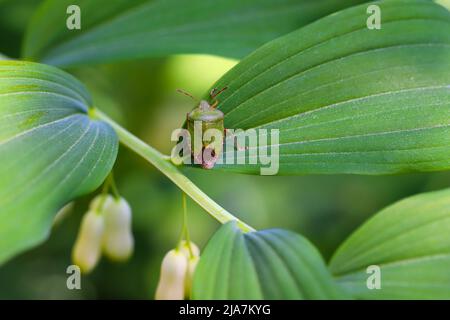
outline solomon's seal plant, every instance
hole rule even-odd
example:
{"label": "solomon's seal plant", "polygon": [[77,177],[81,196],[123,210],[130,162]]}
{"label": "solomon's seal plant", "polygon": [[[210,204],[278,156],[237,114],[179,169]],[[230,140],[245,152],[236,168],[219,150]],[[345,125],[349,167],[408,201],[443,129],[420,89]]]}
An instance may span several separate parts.
{"label": "solomon's seal plant", "polygon": [[[24,41],[21,59],[0,60],[0,264],[41,243],[48,237],[55,214],[66,204],[92,192],[103,185],[103,192],[93,200],[82,220],[73,250],[73,261],[86,273],[92,271],[102,254],[119,261],[130,259],[135,243],[131,229],[133,201],[118,194],[111,175],[119,150],[119,143],[151,164],[222,225],[201,251],[190,241],[185,218],[181,240],[163,259],[155,298],[160,299],[388,299],[428,298],[450,299],[450,190],[444,190],[416,195],[389,206],[367,221],[340,246],[328,264],[311,242],[299,234],[283,229],[257,230],[215,202],[184,174],[183,167],[247,174],[259,174],[263,164],[251,160],[276,146],[280,175],[334,174],[386,175],[449,170],[450,163],[450,10],[432,1],[415,0],[370,1],[382,11],[381,29],[367,28],[367,2],[362,0],[327,1],[287,0],[215,1],[214,9],[219,15],[204,15],[211,11],[209,1],[192,0],[187,7],[178,0],[123,1],[111,6],[107,0],[90,1],[46,0],[31,21]],[[201,166],[173,164],[171,159],[131,133],[108,115],[100,100],[94,100],[85,85],[70,74],[75,66],[147,57],[158,57],[179,53],[205,53],[237,58],[240,62],[210,86],[226,91],[207,90],[203,101],[188,114],[186,127],[191,131],[195,121],[224,133],[224,128],[250,130],[279,130],[279,141],[245,148],[233,163],[215,161],[219,154],[234,157],[234,150],[222,149],[223,139],[212,147],[199,140],[201,153],[209,148],[211,159],[200,161]],[[73,32],[65,29],[66,6],[77,2],[85,16],[86,25]],[[370,290],[367,285],[367,268],[374,265],[381,269],[381,289]],[[220,91],[219,102],[206,102],[211,96],[214,101]]]}

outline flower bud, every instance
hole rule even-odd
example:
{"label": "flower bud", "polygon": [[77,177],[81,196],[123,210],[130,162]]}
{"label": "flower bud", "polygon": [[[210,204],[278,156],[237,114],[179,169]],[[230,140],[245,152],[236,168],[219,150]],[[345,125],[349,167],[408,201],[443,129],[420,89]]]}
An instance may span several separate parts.
{"label": "flower bud", "polygon": [[105,201],[102,212],[105,220],[105,229],[103,237],[103,251],[111,260],[122,261],[127,260],[131,255],[133,251],[134,243],[131,227],[131,219],[132,215],[130,206],[124,198],[114,199],[110,196],[111,200]]}
{"label": "flower bud", "polygon": [[166,254],[162,262],[160,277],[155,297],[156,300],[183,300],[185,293],[185,280],[188,266],[188,262],[185,254],[181,250],[173,249]]}
{"label": "flower bud", "polygon": [[72,253],[72,259],[75,264],[78,265],[83,273],[88,273],[95,267],[99,260],[101,251],[102,238],[104,227],[104,221],[102,216],[95,211],[89,210],[83,217],[78,235]]}

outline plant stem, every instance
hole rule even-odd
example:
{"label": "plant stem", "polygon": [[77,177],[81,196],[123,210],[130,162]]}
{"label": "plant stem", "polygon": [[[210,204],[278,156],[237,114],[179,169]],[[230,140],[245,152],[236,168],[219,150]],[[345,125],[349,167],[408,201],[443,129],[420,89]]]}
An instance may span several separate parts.
{"label": "plant stem", "polygon": [[120,194],[116,185],[116,184],[112,170],[109,176],[110,180],[110,186],[112,193],[116,201],[120,200]]}
{"label": "plant stem", "polygon": [[184,231],[183,233],[185,234],[187,245],[188,243],[188,249],[190,258],[193,258],[194,256],[191,246],[190,236],[188,226],[187,211],[186,196],[186,195],[183,191],[182,196],[183,216],[183,225]]}
{"label": "plant stem", "polygon": [[111,119],[106,115],[97,109],[92,109],[89,114],[94,118],[99,119],[109,124],[116,132],[121,143],[145,159],[168,177],[174,183],[212,216],[222,224],[231,221],[236,221],[241,230],[245,232],[254,231],[254,229],[234,216],[219,205],[210,198],[191,181],[184,175],[169,161],[167,156],[164,155],[129,132]]}
{"label": "plant stem", "polygon": [[101,197],[95,210],[98,215],[100,215],[102,214],[102,210],[106,200],[110,186],[111,186],[112,176],[111,172],[106,179],[103,185],[101,193]]}

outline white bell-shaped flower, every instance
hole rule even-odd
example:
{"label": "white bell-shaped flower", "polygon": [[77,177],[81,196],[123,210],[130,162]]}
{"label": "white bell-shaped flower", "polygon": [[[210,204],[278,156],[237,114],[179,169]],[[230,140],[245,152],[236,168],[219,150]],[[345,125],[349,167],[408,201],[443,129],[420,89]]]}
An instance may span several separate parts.
{"label": "white bell-shaped flower", "polygon": [[134,246],[134,240],[131,227],[132,215],[130,206],[124,198],[115,199],[108,195],[109,199],[105,203],[102,210],[105,222],[105,228],[103,238],[103,251],[111,260],[122,261],[127,260],[132,254]]}
{"label": "white bell-shaped flower", "polygon": [[187,274],[188,262],[185,253],[178,249],[173,249],[166,254],[162,262],[160,278],[159,281],[155,296],[155,300],[183,300],[185,295],[185,279]]}
{"label": "white bell-shaped flower", "polygon": [[83,273],[88,273],[95,267],[99,260],[101,253],[102,238],[104,229],[104,221],[103,216],[96,211],[90,209],[83,217],[79,231],[72,253],[72,259],[74,264],[78,265]]}

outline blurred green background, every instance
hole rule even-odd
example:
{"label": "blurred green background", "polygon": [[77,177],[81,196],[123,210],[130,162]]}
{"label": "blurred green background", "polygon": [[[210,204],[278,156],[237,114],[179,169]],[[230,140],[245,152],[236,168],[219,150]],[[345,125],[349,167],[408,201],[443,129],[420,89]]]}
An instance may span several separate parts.
{"label": "blurred green background", "polygon": [[[77,200],[73,211],[58,225],[54,228],[50,237],[45,243],[17,257],[0,268],[0,299],[149,299],[153,298],[162,258],[166,252],[175,246],[180,233],[182,213],[181,192],[159,172],[126,149],[121,148],[114,172],[120,191],[133,207],[133,230],[136,245],[133,257],[127,263],[117,264],[104,259],[91,274],[82,278],[82,290],[67,290],[66,285],[66,267],[71,264],[70,257],[82,215],[86,210],[92,195]],[[450,173],[442,173],[379,177],[361,176],[309,176],[287,177],[249,176],[219,173],[187,168],[184,173],[220,204],[231,212],[258,229],[277,227],[287,228],[302,234],[311,240],[328,260],[335,249],[351,232],[377,211],[402,198],[421,192],[445,188],[450,180]],[[87,85],[94,98],[96,106],[108,113],[132,132],[161,151],[169,154],[172,147],[170,132],[182,124],[188,111],[194,107],[192,101],[176,93],[175,88],[182,88],[200,97],[219,77],[237,62],[221,58],[195,55],[142,60],[129,63],[107,64],[68,70]],[[19,57],[22,34],[39,0],[8,1],[0,0],[0,53],[14,58]],[[192,238],[201,248],[219,225],[192,201],[188,200],[189,225]]]}

